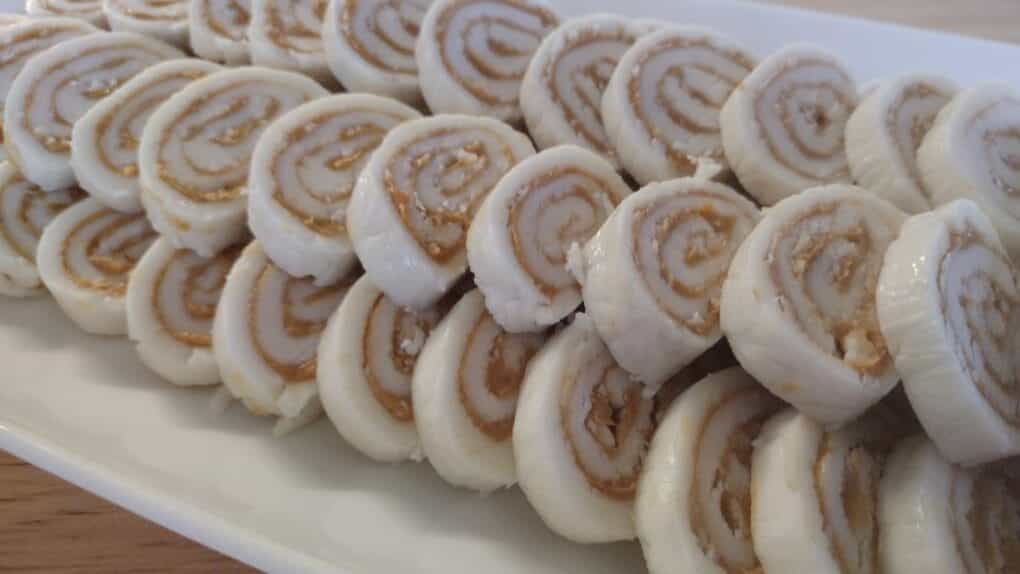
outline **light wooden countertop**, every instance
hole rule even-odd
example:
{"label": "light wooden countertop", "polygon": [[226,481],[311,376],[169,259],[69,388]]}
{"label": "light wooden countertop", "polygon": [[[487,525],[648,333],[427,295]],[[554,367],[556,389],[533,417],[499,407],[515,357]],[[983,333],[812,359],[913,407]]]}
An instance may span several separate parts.
{"label": "light wooden countertop", "polygon": [[[0,451],[0,572],[88,573],[98,574],[156,572],[227,574],[253,571],[248,568],[136,516],[5,454]],[[782,4],[942,30],[1001,41],[1020,42],[1020,2],[1015,0],[844,0],[762,0],[769,3]]]}

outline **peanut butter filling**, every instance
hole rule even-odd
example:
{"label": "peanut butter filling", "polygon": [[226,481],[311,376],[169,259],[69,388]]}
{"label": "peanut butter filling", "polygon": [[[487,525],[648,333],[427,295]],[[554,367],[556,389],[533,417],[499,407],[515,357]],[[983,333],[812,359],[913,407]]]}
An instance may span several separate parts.
{"label": "peanut butter filling", "polygon": [[[270,0],[266,2],[267,15],[266,36],[278,47],[286,51],[302,53],[322,53],[322,46],[320,38],[322,24],[327,5],[327,0]],[[294,12],[300,9],[301,5],[307,6],[319,26],[315,28],[310,28],[302,22],[291,22],[283,15],[285,11]],[[316,47],[311,48],[306,44],[302,45],[302,41],[307,42],[311,41]]]}
{"label": "peanut butter filling", "polygon": [[37,0],[37,4],[44,10],[51,13],[59,15],[78,16],[89,16],[100,13],[102,9],[100,0],[61,0],[58,2],[51,0]]}
{"label": "peanut butter filling", "polygon": [[[235,42],[244,40],[246,36],[246,30],[250,21],[250,0],[207,0],[204,4],[203,15],[206,23],[211,30],[217,35]],[[218,17],[225,12],[229,12],[230,20],[222,20]],[[225,6],[228,10],[218,10],[213,6]]]}
{"label": "peanut butter filling", "polygon": [[[131,0],[127,2],[123,0],[106,0],[113,4],[118,12],[137,20],[152,22],[164,22],[171,23],[183,21],[187,18],[187,12],[188,4],[187,0]],[[175,8],[168,13],[167,8]]]}
{"label": "peanut butter filling", "polygon": [[[892,135],[901,160],[907,168],[911,178],[920,188],[924,190],[916,160],[916,153],[924,137],[933,125],[938,110],[933,108],[933,111],[927,113],[915,111],[912,115],[907,115],[912,108],[907,103],[931,100],[937,103],[936,108],[941,108],[950,101],[952,94],[942,92],[934,85],[918,82],[905,89],[896,102],[890,106],[885,120],[887,131]],[[899,137],[900,131],[899,126],[909,124],[906,138]]]}
{"label": "peanut butter filling", "polygon": [[[210,259],[201,259],[186,250],[178,250],[156,276],[151,293],[151,302],[155,317],[164,331],[180,343],[193,347],[203,347],[207,348],[211,346],[211,329],[217,303],[231,267],[240,254],[241,248],[237,245],[224,251]],[[188,316],[194,323],[202,326],[200,330],[190,329],[186,326],[179,325],[170,312],[163,308],[161,293],[165,289],[176,291]],[[166,285],[167,275],[176,265],[186,269],[184,281],[176,285]]]}
{"label": "peanut butter filling", "polygon": [[[520,81],[524,76],[530,56],[537,48],[541,41],[558,23],[557,16],[540,5],[520,0],[462,0],[448,5],[438,18],[434,39],[440,49],[440,56],[449,76],[454,79],[475,98],[489,105],[516,105],[517,93],[508,98],[490,91],[485,82],[489,81],[510,80]],[[449,28],[458,12],[485,5],[497,5],[514,11],[513,17],[498,11],[493,11],[488,15],[476,18],[456,29]],[[464,78],[462,71],[458,69],[448,51],[447,38],[448,34],[458,34],[459,40],[458,45],[464,48],[463,56],[482,80]],[[519,60],[521,64],[510,70],[489,61],[493,56],[506,61]],[[480,53],[474,49],[471,37],[485,36],[486,53]],[[513,41],[500,37],[499,30],[506,36],[515,36]]]}
{"label": "peanut butter filling", "polygon": [[[387,27],[382,22],[388,17],[397,20],[404,34],[413,39],[417,38],[428,2],[409,0],[347,0],[340,16],[340,30],[353,50],[363,59],[376,68],[390,73],[417,76],[417,68],[414,58],[415,47],[413,42],[409,44],[396,37],[387,34]],[[364,44],[359,35],[355,21],[359,16],[368,22],[366,28],[399,57],[402,63],[396,65],[381,58]],[[367,15],[360,15],[361,10],[369,11]]]}
{"label": "peanut butter filling", "polygon": [[[64,273],[80,288],[107,294],[112,297],[123,297],[126,291],[129,274],[149,246],[157,236],[143,216],[124,214],[103,208],[93,213],[78,223],[64,239],[61,250],[61,256]],[[71,252],[73,244],[82,244],[86,263],[92,267],[87,277],[72,258]],[[134,228],[134,233],[123,233],[124,228]]]}
{"label": "peanut butter filling", "polygon": [[[44,192],[26,180],[19,174],[8,180],[0,189],[0,205],[8,206],[10,194],[16,196],[14,203],[16,207],[12,214],[6,207],[0,214],[0,234],[19,256],[32,263],[36,262],[35,251],[44,227],[66,208],[86,196],[79,188],[72,188],[55,192]],[[25,233],[16,233],[16,228]]]}

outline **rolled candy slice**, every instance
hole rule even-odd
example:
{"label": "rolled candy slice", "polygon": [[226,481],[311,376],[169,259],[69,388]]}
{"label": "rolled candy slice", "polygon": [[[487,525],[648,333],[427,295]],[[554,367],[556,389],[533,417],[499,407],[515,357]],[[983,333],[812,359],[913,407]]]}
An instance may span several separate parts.
{"label": "rolled candy slice", "polygon": [[94,26],[106,28],[107,22],[102,6],[102,0],[25,0],[26,11],[29,16],[46,17],[65,17],[78,19],[86,22]]}
{"label": "rolled candy slice", "polygon": [[1020,311],[1015,269],[987,217],[974,202],[959,200],[908,219],[898,239],[889,248],[878,284],[878,316],[881,330],[914,409],[926,431],[946,458],[955,463],[976,464],[1020,454],[1020,354]]}
{"label": "rolled candy slice", "polygon": [[43,191],[23,178],[16,168],[7,161],[0,164],[0,294],[18,297],[36,295],[43,291],[36,264],[36,254],[38,242],[43,230],[53,218],[75,202],[85,197],[84,193],[76,187],[49,193]]}
{"label": "rolled candy slice", "polygon": [[245,236],[246,189],[251,157],[258,138],[269,124],[288,111],[313,99],[327,95],[325,90],[308,77],[288,72],[251,67],[221,71],[191,83],[169,99],[152,114],[144,129],[139,147],[139,170],[142,204],[155,228],[173,241],[176,247],[188,248],[207,258]]}
{"label": "rolled candy slice", "polygon": [[189,48],[188,33],[188,12],[190,0],[103,0],[103,9],[111,29],[116,32],[133,32],[154,38],[183,49]]}
{"label": "rolled candy slice", "polygon": [[643,37],[624,54],[610,80],[602,102],[602,115],[609,140],[627,171],[643,184],[694,175],[700,165],[725,164],[719,125],[720,110],[732,91],[754,66],[754,58],[738,44],[712,30],[689,27],[671,27]]}
{"label": "rolled candy slice", "polygon": [[751,477],[752,448],[762,424],[783,405],[737,366],[708,376],[683,393],[669,408],[653,438],[638,485],[635,506],[635,519],[638,536],[651,574],[725,574],[756,571],[760,566],[752,544],[751,531],[752,494]]}
{"label": "rolled candy slice", "polygon": [[303,72],[324,85],[333,85],[335,80],[327,65],[321,34],[327,4],[326,0],[251,0],[251,20],[247,31],[252,62],[256,65]]}
{"label": "rolled candy slice", "polygon": [[212,332],[213,349],[225,386],[255,415],[280,417],[274,430],[277,435],[285,434],[315,420],[322,412],[317,383],[317,353],[320,337],[328,319],[336,309],[356,277],[356,272],[331,285],[317,286],[309,279],[292,277],[271,262],[258,241],[253,241],[244,250],[229,272],[216,309]]}
{"label": "rolled candy slice", "polygon": [[758,209],[733,189],[719,183],[685,178],[646,186],[623,201],[584,249],[581,264],[575,267],[581,279],[585,308],[617,362],[641,381],[653,386],[661,383],[722,338],[719,320],[721,288],[736,250],[759,219]]}
{"label": "rolled candy slice", "polygon": [[4,110],[4,134],[7,153],[27,179],[49,192],[68,187],[76,183],[70,163],[72,130],[74,123],[98,102],[145,68],[164,60],[184,56],[178,50],[150,38],[128,33],[103,33],[69,39],[32,58],[17,76],[11,86]]}
{"label": "rolled candy slice", "polygon": [[415,61],[415,46],[420,27],[427,9],[433,0],[330,0],[323,26],[322,34],[327,63],[334,75],[347,90],[354,92],[365,92],[396,98],[408,104],[417,105],[423,100],[419,88],[417,65]]}
{"label": "rolled candy slice", "polygon": [[726,159],[744,187],[763,205],[771,205],[804,189],[825,184],[849,183],[850,175],[844,143],[845,123],[857,105],[858,89],[843,64],[822,49],[806,45],[795,45],[783,49],[764,59],[737,87],[723,106],[720,117],[721,133]]}
{"label": "rolled candy slice", "polygon": [[546,340],[542,334],[511,334],[503,330],[486,310],[482,293],[475,289],[463,296],[427,339],[416,364],[412,380],[411,393],[414,417],[424,454],[442,478],[453,485],[486,492],[513,485],[517,480],[511,438],[518,396],[528,362]]}
{"label": "rolled candy slice", "polygon": [[934,205],[941,205],[959,198],[970,199],[979,205],[994,225],[1003,244],[1013,258],[1020,257],[1020,147],[1020,92],[1005,85],[985,85],[959,93],[939,115],[919,150],[917,159],[921,177]]}
{"label": "rolled candy slice", "polygon": [[470,227],[467,242],[468,260],[477,285],[485,295],[486,306],[498,324],[510,332],[534,332],[558,322],[573,312],[581,302],[581,287],[567,268],[568,253],[585,245],[621,201],[632,191],[610,164],[594,153],[575,146],[560,146],[539,153],[514,167],[485,199]]}
{"label": "rolled candy slice", "polygon": [[71,166],[81,187],[109,207],[123,212],[136,212],[141,211],[138,154],[138,149],[144,126],[155,109],[170,97],[195,80],[220,69],[217,65],[197,59],[177,59],[155,65],[143,71],[94,106],[74,124],[71,140]]}
{"label": "rolled candy slice", "polygon": [[348,206],[347,227],[356,252],[372,282],[400,307],[427,309],[436,303],[467,271],[466,238],[469,226],[482,201],[510,168],[535,152],[527,137],[499,121],[487,118],[455,115],[442,115],[403,123],[390,131],[363,171]]}
{"label": "rolled candy slice", "polygon": [[899,379],[877,321],[876,300],[879,273],[888,247],[898,233],[906,215],[887,202],[859,188],[840,184],[811,189],[786,199],[767,211],[738,249],[722,288],[720,324],[742,366],[774,393],[821,423],[836,426],[855,418],[889,392]]}
{"label": "rolled candy slice", "polygon": [[879,548],[881,571],[885,574],[909,574],[917,572],[936,574],[1001,573],[1020,571],[1020,555],[1017,551],[1017,541],[1020,536],[1020,508],[1016,483],[998,473],[956,467],[942,457],[936,447],[922,435],[903,440],[889,457],[878,497],[881,528]]}
{"label": "rolled candy slice", "polygon": [[940,110],[947,105],[957,90],[952,82],[942,77],[912,74],[887,81],[874,89],[860,104],[850,117],[846,126],[846,151],[851,173],[858,184],[892,203],[909,214],[930,210],[931,205],[921,180],[917,160],[917,151]]}
{"label": "rolled candy slice", "polygon": [[886,457],[905,427],[882,410],[881,405],[876,410],[837,431],[826,432],[819,424],[790,408],[768,422],[755,442],[751,471],[751,532],[763,572],[810,572],[820,574],[877,574],[884,571],[879,566],[879,534],[881,526],[878,515],[879,483]]}
{"label": "rolled candy slice", "polygon": [[125,298],[129,275],[137,262],[157,236],[143,215],[124,214],[105,207],[95,199],[89,198],[81,201],[65,210],[46,226],[38,244],[37,259],[39,275],[62,309],[79,327],[90,333],[108,335],[123,335],[127,332]]}
{"label": "rolled candy slice", "polygon": [[426,340],[449,306],[443,303],[422,311],[413,311],[397,306],[365,276],[356,282],[337,311],[330,319],[320,344],[318,356],[319,388],[326,413],[340,434],[353,446],[368,457],[381,462],[419,461],[424,457],[415,424],[415,413],[411,399],[413,371]]}
{"label": "rolled candy slice", "polygon": [[601,111],[603,94],[619,60],[638,38],[654,30],[655,24],[644,21],[635,21],[612,15],[598,14],[567,21],[545,38],[536,52],[523,78],[520,95],[520,104],[528,130],[540,149],[571,143],[589,149],[606,157],[616,168],[620,161],[606,134]]}
{"label": "rolled candy slice", "polygon": [[204,258],[191,251],[175,249],[168,239],[160,238],[149,248],[131,273],[126,295],[128,337],[136,343],[136,349],[143,363],[169,382],[179,385],[211,385],[221,382],[220,373],[212,348],[212,326],[214,315],[228,272],[240,253],[240,247],[230,248],[211,258]]}
{"label": "rolled candy slice", "polygon": [[645,452],[661,412],[677,394],[678,389],[668,383],[654,396],[615,363],[587,316],[580,312],[571,324],[551,339],[530,362],[521,390],[512,435],[519,484],[531,504],[551,530],[575,542],[594,543],[633,539],[636,534],[632,516],[634,497]]}
{"label": "rolled candy slice", "polygon": [[190,45],[195,54],[204,59],[231,65],[241,65],[250,62],[247,28],[250,22],[251,0],[191,0],[188,12],[188,24]]}
{"label": "rolled candy slice", "polygon": [[459,113],[489,116],[519,124],[523,118],[519,103],[521,83],[531,58],[541,42],[558,24],[559,20],[542,0],[438,0],[432,4],[422,26],[415,53],[418,69],[426,81],[420,85],[426,102],[433,113]]}
{"label": "rolled candy slice", "polygon": [[[11,25],[0,29],[0,114],[1,116],[9,92],[15,78],[30,58],[36,54],[65,40],[96,32],[96,28],[80,20],[71,18],[52,17],[43,19],[33,20],[23,19],[17,26]],[[0,160],[6,159],[6,152],[3,146],[2,120],[0,120]]]}
{"label": "rolled candy slice", "polygon": [[362,169],[387,132],[399,123],[422,117],[415,110],[394,100],[365,94],[346,94],[312,101],[289,112],[266,129],[255,148],[249,177],[248,206],[248,224],[270,258],[292,276],[311,276],[320,285],[332,283],[350,271],[357,263],[346,228],[347,203]]}

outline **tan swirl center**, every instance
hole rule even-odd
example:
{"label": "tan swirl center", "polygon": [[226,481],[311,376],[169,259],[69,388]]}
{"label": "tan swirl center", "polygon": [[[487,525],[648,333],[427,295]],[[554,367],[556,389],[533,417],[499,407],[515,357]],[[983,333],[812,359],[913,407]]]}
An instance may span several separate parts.
{"label": "tan swirl center", "polygon": [[246,30],[250,22],[251,0],[204,0],[203,5],[203,10],[202,14],[207,25],[216,35],[234,42],[239,42],[244,40],[246,36]]}
{"label": "tan swirl center", "polygon": [[165,332],[182,344],[194,347],[210,347],[212,322],[228,272],[240,254],[241,248],[237,246],[226,250],[211,259],[203,258],[187,250],[178,250],[157,275],[152,288],[151,302],[155,316]]}
{"label": "tan swirl center", "polygon": [[78,223],[65,238],[61,250],[62,265],[66,276],[82,289],[104,293],[112,297],[121,297],[125,294],[129,275],[135,265],[157,236],[144,216],[124,214],[103,208],[93,213]]}
{"label": "tan swirl center", "polygon": [[328,4],[327,0],[268,0],[265,4],[267,12],[266,34],[273,43],[284,50],[302,53],[316,53],[322,51],[320,35],[325,12]]}
{"label": "tan swirl center", "polygon": [[55,192],[45,192],[18,175],[9,179],[0,189],[0,234],[19,256],[34,264],[37,245],[44,227],[66,208],[85,197],[84,192],[77,188],[71,188]]}
{"label": "tan swirl center", "polygon": [[417,75],[417,69],[414,58],[415,43],[428,5],[427,0],[346,0],[340,19],[340,30],[354,51],[364,60],[380,70],[398,74]]}

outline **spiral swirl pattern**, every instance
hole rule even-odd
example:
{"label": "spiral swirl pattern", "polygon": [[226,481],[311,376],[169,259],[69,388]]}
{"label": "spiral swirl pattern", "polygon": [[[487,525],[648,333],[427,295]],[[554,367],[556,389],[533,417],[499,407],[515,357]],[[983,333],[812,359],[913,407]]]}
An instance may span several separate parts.
{"label": "spiral swirl pattern", "polygon": [[955,469],[950,494],[950,504],[954,528],[953,533],[959,552],[968,572],[1010,572],[1020,566],[1020,556],[1016,548],[1016,537],[1020,530],[1020,521],[1016,499],[1016,491],[1012,489],[1007,479],[994,472],[979,472]]}
{"label": "spiral swirl pattern", "polygon": [[474,426],[494,441],[507,441],[511,435],[518,396],[527,364],[545,340],[541,334],[511,334],[506,332],[483,310],[471,330],[457,372],[457,385],[459,399]]}
{"label": "spiral swirl pattern", "polygon": [[239,246],[224,251],[212,258],[204,258],[188,250],[177,250],[156,274],[151,291],[151,302],[154,316],[164,331],[179,343],[192,347],[211,347],[212,323],[218,301],[229,270],[241,253]]}
{"label": "spiral swirl pattern", "polygon": [[187,19],[188,13],[189,0],[104,0],[104,10],[108,13],[113,12],[118,17],[126,18],[143,22],[149,25],[156,24],[167,26],[183,23]]}
{"label": "spiral swirl pattern", "polygon": [[[253,18],[249,34],[252,39],[264,39],[271,43],[274,49],[286,54],[323,56],[321,32],[328,0],[253,0]],[[256,53],[256,65],[259,57]]]}
{"label": "spiral swirl pattern", "polygon": [[86,196],[79,188],[70,188],[54,192],[45,192],[26,180],[14,170],[10,169],[11,174],[6,176],[0,184],[0,236],[13,250],[19,256],[34,264],[36,257],[36,249],[44,227],[55,217],[65,209]]}
{"label": "spiral swirl pattern", "polygon": [[189,11],[189,30],[192,47],[198,56],[208,60],[239,64],[249,61],[247,31],[251,18],[251,0],[191,0]]}
{"label": "spiral swirl pattern", "polygon": [[27,0],[26,5],[26,12],[32,16],[62,16],[81,19],[97,25],[106,22],[102,8],[102,0]]}
{"label": "spiral swirl pattern", "polygon": [[326,286],[317,286],[309,278],[293,278],[266,259],[253,284],[248,299],[248,330],[255,352],[287,385],[315,381],[318,341],[329,317],[335,311],[354,278]]}
{"label": "spiral swirl pattern", "polygon": [[463,255],[467,228],[485,196],[508,170],[521,159],[503,133],[480,126],[467,126],[462,128],[444,127],[425,131],[397,150],[390,152],[385,158],[383,181],[386,191],[403,225],[430,258],[440,265]]}
{"label": "spiral swirl pattern", "polygon": [[[732,91],[754,66],[754,61],[748,53],[712,33],[676,31],[659,33],[654,42],[644,43],[627,55],[619,73],[623,86],[610,85],[610,91],[621,88],[626,92],[623,115],[637,120],[629,123],[621,122],[621,129],[631,129],[641,133],[634,140],[645,143],[634,152],[662,154],[670,168],[662,174],[674,177],[693,175],[701,158],[724,162],[719,123],[719,111]],[[625,155],[617,138],[613,138],[621,155]],[[625,161],[629,165],[637,162]]]}
{"label": "spiral swirl pattern", "polygon": [[427,337],[442,317],[442,313],[438,308],[416,313],[397,307],[380,292],[372,303],[362,338],[363,373],[372,395],[393,419],[400,422],[411,422],[415,418],[411,399],[411,382],[415,364]]}
{"label": "spiral swirl pattern", "polygon": [[360,58],[375,68],[390,73],[416,77],[418,72],[413,55],[420,27],[431,0],[333,0],[342,6],[337,12],[340,33]]}
{"label": "spiral swirl pattern", "polygon": [[124,214],[104,208],[98,208],[77,223],[64,238],[61,247],[61,263],[64,275],[81,289],[104,294],[111,297],[123,297],[126,291],[129,275],[134,266],[157,236],[144,216]]}
{"label": "spiral swirl pattern", "polygon": [[635,210],[631,226],[632,240],[631,244],[632,254],[640,279],[661,310],[684,328],[702,337],[718,332],[721,288],[736,249],[757,222],[758,215],[751,205],[734,193],[702,185],[702,189],[694,189],[661,197]]}

